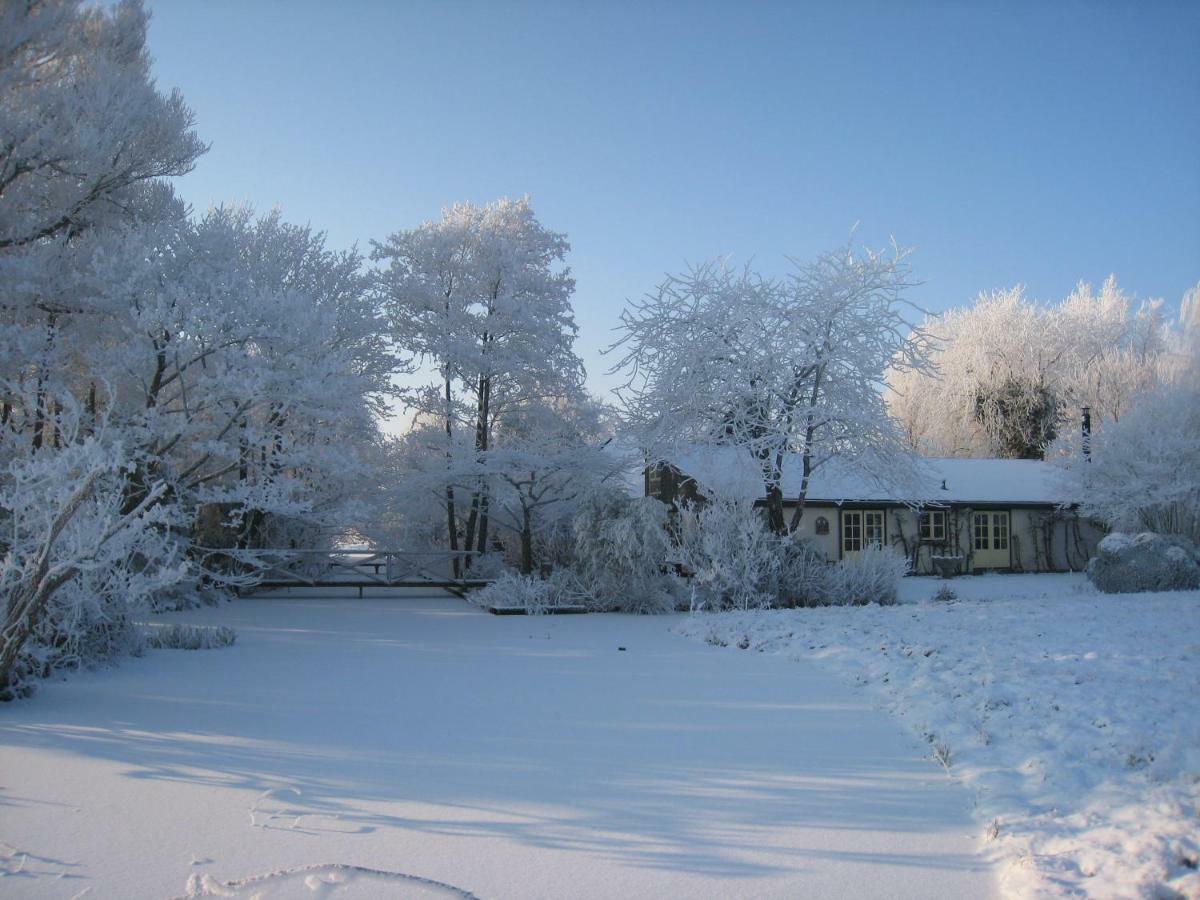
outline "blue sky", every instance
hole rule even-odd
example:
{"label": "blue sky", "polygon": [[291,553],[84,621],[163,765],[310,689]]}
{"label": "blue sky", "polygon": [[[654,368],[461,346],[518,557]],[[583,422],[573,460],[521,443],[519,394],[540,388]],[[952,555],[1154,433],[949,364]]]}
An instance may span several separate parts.
{"label": "blue sky", "polygon": [[1200,273],[1200,3],[597,3],[440,3],[152,0],[150,43],[159,85],[182,89],[212,150],[178,188],[195,207],[236,200],[327,230],[334,246],[358,245],[436,216],[448,202],[530,194],[542,223],[571,237],[581,351],[597,391],[613,384],[598,350],[610,342],[624,300],[649,290],[665,272],[718,254],[752,257],[768,273],[785,269],[784,254],[804,258],[842,243],[856,222],[862,243],[914,245],[915,300],[933,311],[967,303],[980,291],[1023,283],[1035,299],[1059,299],[1080,279],[1099,282],[1110,273],[1139,297],[1164,297],[1173,308]]}

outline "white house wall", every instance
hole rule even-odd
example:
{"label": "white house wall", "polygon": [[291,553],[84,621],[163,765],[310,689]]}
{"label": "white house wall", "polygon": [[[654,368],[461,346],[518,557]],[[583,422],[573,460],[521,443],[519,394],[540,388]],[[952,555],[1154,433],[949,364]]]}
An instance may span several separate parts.
{"label": "white house wall", "polygon": [[[994,567],[1015,571],[1079,571],[1094,553],[1097,544],[1105,533],[1100,527],[1068,510],[1056,510],[1052,507],[1022,507],[1010,508],[989,505],[978,507],[978,511],[1007,511],[1009,515],[1009,564]],[[931,557],[935,555],[962,555],[965,559],[965,572],[979,570],[972,547],[971,521],[977,507],[965,506],[947,510],[948,546],[920,543],[918,513],[910,508],[862,504],[853,508],[885,509],[887,542],[915,559],[914,571],[921,574],[934,574]],[[805,510],[795,537],[811,544],[832,560],[840,559],[841,507],[810,504]],[[828,534],[817,534],[818,521],[823,517],[829,524]]]}

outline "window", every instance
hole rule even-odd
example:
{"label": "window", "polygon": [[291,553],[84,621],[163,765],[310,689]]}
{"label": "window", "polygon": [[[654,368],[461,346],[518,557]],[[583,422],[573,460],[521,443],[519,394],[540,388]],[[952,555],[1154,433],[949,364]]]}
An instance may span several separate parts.
{"label": "window", "polygon": [[816,518],[815,523],[815,535],[829,535],[829,522],[827,518],[822,516]]}
{"label": "window", "polygon": [[1007,512],[998,512],[992,514],[992,549],[997,550],[1008,550],[1008,545],[1009,520]]}
{"label": "window", "polygon": [[884,513],[880,511],[866,511],[863,513],[864,519],[864,543],[882,547],[884,543]]}
{"label": "window", "polygon": [[994,512],[975,512],[972,517],[973,535],[972,544],[975,551],[998,551],[1007,559],[1010,531],[1010,517],[1008,511],[996,511]]}
{"label": "window", "polygon": [[920,519],[920,535],[922,541],[931,542],[943,542],[946,538],[946,512],[941,510],[929,510],[921,512]]}
{"label": "window", "polygon": [[860,552],[865,546],[872,545],[883,547],[885,539],[885,525],[884,512],[880,510],[848,510],[842,512],[842,554]]}
{"label": "window", "polygon": [[973,517],[973,546],[975,550],[986,550],[990,549],[989,537],[989,525],[991,514],[985,512],[983,513],[975,513]]}
{"label": "window", "polygon": [[862,548],[862,513],[857,511],[845,511],[842,517],[842,546],[843,552],[859,552]]}

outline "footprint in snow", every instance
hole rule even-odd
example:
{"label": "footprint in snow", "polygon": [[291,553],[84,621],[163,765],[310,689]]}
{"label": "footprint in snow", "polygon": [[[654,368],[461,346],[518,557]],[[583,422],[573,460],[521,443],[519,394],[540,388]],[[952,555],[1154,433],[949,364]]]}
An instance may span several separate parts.
{"label": "footprint in snow", "polygon": [[194,873],[188,878],[185,895],[175,900],[210,897],[281,900],[335,897],[344,900],[385,896],[399,900],[479,900],[474,894],[441,882],[407,874],[340,864],[323,864],[281,870],[222,883],[209,874],[201,875]]}

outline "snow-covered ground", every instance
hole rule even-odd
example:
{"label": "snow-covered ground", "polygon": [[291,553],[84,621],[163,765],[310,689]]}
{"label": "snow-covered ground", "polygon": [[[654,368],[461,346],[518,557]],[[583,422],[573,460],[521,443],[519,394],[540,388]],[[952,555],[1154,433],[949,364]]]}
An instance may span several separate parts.
{"label": "snow-covered ground", "polygon": [[679,630],[708,643],[780,655],[804,664],[815,660],[884,705],[928,745],[974,793],[978,823],[1001,862],[1000,885],[1011,896],[1200,897],[1200,591],[1116,596],[1095,593],[1081,575],[959,577],[948,584],[961,598],[949,604],[928,599],[945,583],[931,578],[905,579],[901,606],[719,614],[691,618]]}
{"label": "snow-covered ground", "polygon": [[0,707],[0,893],[7,897],[163,898],[225,891],[229,896],[562,898],[613,897],[986,897],[994,895],[994,880],[966,792],[929,759],[929,749],[855,689],[814,664],[757,654],[735,654],[672,634],[686,617],[597,616],[491,617],[454,598],[359,599],[277,596],[171,616],[165,620],[234,626],[239,638],[233,647],[202,651],[157,650],[113,668],[47,684],[32,699]]}

